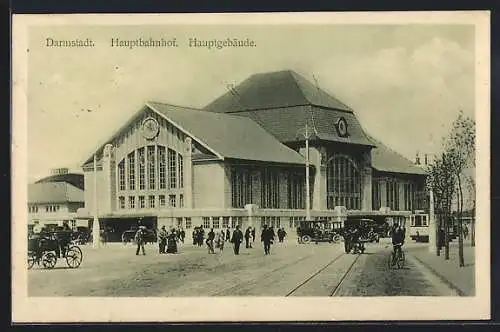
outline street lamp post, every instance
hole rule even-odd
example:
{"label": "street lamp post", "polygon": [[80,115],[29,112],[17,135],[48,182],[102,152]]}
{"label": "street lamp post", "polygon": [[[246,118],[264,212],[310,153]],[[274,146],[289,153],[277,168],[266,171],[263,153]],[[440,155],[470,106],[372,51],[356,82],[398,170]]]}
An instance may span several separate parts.
{"label": "street lamp post", "polygon": [[304,132],[300,132],[305,139],[305,143],[306,165],[306,199],[306,220],[309,221],[311,220],[310,203],[310,187],[309,166],[310,162],[309,157],[309,139],[313,136],[314,132],[309,130],[307,123],[306,123]]}
{"label": "street lamp post", "polygon": [[99,224],[98,215],[98,210],[97,203],[98,205],[97,192],[98,194],[97,185],[97,158],[95,154],[94,153],[94,158],[93,162],[94,166],[94,184],[93,182],[94,206],[94,211],[92,232],[93,236],[93,248],[96,249],[99,247],[100,228]]}

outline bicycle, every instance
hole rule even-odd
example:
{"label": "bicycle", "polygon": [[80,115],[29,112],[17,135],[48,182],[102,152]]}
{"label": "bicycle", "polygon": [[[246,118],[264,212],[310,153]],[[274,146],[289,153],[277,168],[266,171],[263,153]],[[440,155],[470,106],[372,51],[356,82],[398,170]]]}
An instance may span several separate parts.
{"label": "bicycle", "polygon": [[[404,252],[401,248],[402,244],[396,244],[395,246],[394,244],[394,249],[389,257],[388,261],[388,265],[391,270],[393,266],[397,266],[398,269],[402,269],[404,267],[406,258]],[[397,247],[400,250],[396,250]]]}

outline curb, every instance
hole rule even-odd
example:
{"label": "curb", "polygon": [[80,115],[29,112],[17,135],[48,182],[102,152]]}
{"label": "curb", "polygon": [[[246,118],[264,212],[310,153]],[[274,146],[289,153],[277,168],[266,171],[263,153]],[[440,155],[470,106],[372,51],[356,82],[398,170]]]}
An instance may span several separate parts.
{"label": "curb", "polygon": [[411,254],[412,257],[429,270],[445,284],[454,291],[460,296],[469,296],[463,291],[453,283],[439,273],[433,268],[419,258],[415,255]]}

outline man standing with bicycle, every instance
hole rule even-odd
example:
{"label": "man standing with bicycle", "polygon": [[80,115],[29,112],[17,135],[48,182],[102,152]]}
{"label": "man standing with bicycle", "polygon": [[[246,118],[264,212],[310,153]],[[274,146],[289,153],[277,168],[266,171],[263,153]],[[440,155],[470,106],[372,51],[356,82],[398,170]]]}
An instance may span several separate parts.
{"label": "man standing with bicycle", "polygon": [[398,258],[402,256],[402,247],[404,243],[405,236],[405,232],[401,225],[399,224],[394,224],[392,232],[392,243],[393,247],[392,260],[392,265],[394,265],[396,261],[396,258]]}

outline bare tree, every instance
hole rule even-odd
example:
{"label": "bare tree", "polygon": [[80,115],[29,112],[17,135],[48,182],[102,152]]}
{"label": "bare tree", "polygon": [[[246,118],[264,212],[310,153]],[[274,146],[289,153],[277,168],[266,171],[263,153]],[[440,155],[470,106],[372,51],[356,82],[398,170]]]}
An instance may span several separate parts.
{"label": "bare tree", "polygon": [[467,188],[469,196],[469,198],[472,204],[471,205],[471,227],[470,231],[471,241],[471,246],[475,248],[475,219],[476,197],[476,192],[475,177],[472,175],[470,175],[466,177]]}
{"label": "bare tree", "polygon": [[[428,168],[429,178],[429,182],[434,193],[435,213],[439,220],[439,228],[444,228],[445,259],[449,260],[449,220],[451,216],[451,200],[455,187],[455,177],[452,169],[451,158],[445,151],[440,156],[435,158]],[[440,253],[438,249],[438,256]]]}
{"label": "bare tree", "polygon": [[457,198],[457,224],[459,240],[459,266],[464,267],[463,246],[463,219],[464,193],[464,178],[466,177],[465,170],[475,164],[475,121],[463,115],[463,111],[460,111],[457,118],[453,123],[450,133],[446,141],[445,150],[450,162],[451,169],[456,180],[457,188],[455,193]]}

